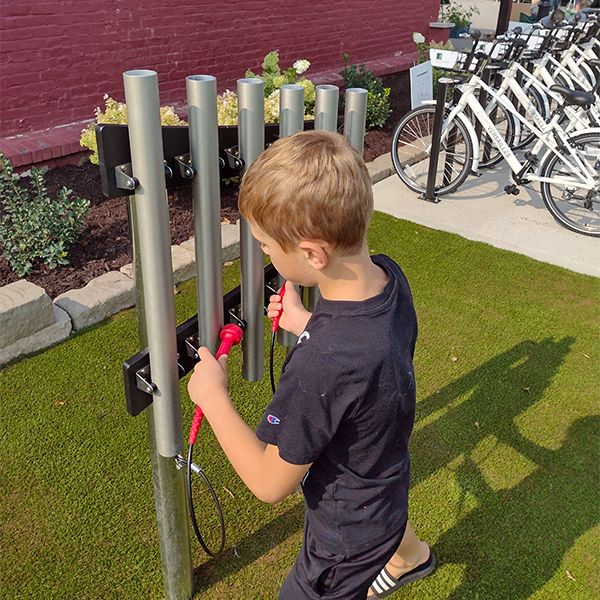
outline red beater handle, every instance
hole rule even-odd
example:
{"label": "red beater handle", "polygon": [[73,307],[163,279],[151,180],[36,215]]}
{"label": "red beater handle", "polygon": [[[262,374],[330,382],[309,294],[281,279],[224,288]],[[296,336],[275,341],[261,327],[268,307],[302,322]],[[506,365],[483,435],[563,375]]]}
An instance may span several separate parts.
{"label": "red beater handle", "polygon": [[[273,333],[277,331],[279,327],[279,323],[281,316],[283,312],[283,307],[276,316],[272,318],[272,323],[271,330]],[[286,288],[286,282],[285,280],[281,288],[278,293],[282,302],[285,294]]]}
{"label": "red beater handle", "polygon": [[[222,356],[229,353],[230,350],[233,345],[237,345],[243,339],[243,331],[238,325],[228,324],[223,327],[220,333],[221,343],[215,356],[217,360]],[[204,414],[200,406],[197,406],[195,410],[191,428],[188,439],[188,444],[194,445],[201,425]]]}

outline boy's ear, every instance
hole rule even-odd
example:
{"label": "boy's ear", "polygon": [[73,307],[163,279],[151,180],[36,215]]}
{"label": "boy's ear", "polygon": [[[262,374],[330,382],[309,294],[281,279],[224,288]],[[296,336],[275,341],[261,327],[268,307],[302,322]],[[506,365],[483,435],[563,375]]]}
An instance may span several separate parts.
{"label": "boy's ear", "polygon": [[298,242],[298,246],[313,268],[317,270],[321,270],[327,266],[329,257],[328,252],[328,246],[325,242],[305,240]]}

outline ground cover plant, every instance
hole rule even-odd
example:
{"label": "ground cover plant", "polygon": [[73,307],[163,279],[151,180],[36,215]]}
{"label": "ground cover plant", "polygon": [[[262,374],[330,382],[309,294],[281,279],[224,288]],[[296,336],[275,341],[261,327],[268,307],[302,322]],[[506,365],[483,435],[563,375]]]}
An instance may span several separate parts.
{"label": "ground cover plant", "polygon": [[85,218],[89,208],[89,201],[84,198],[73,197],[73,191],[62,185],[55,198],[49,195],[44,179],[44,171],[32,167],[29,178],[18,178],[14,173],[10,161],[0,152],[0,252],[14,273],[20,277],[27,275],[38,265],[43,265],[49,269],[68,264],[67,255],[72,244],[76,241],[84,226]]}
{"label": "ground cover plant", "polygon": [[[377,213],[370,232],[370,249],[389,254],[401,263],[412,285],[420,328],[416,354],[417,420],[411,444],[413,464],[410,517],[418,533],[432,544],[441,564],[434,575],[399,592],[393,598],[513,600],[517,598],[587,600],[600,595],[600,511],[598,506],[600,343],[598,339],[600,280]],[[0,370],[0,415],[3,456],[0,466],[0,595],[9,598],[102,598],[159,599],[163,594],[144,415],[132,419],[125,413],[120,363],[138,350],[135,316],[131,309],[53,348]],[[223,555],[210,561],[194,543],[194,564],[198,599],[274,599],[301,543],[302,499],[296,494],[273,508],[254,499],[230,468],[209,430],[203,425],[195,456],[215,485],[226,513],[228,542]],[[268,378],[257,384],[240,379],[240,349],[234,349],[229,361],[231,391],[240,412],[249,423],[256,425],[270,397]],[[182,283],[175,298],[179,323],[195,313],[195,282]],[[230,288],[237,283],[237,264],[225,268],[225,285]],[[182,388],[185,430],[193,409]]]}

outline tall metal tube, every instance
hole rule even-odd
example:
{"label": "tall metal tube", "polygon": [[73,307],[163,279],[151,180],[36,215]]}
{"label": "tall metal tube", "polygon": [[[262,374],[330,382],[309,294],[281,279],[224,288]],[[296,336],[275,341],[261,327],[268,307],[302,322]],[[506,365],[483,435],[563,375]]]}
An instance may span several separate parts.
{"label": "tall metal tube", "polygon": [[135,195],[135,212],[137,220],[139,248],[143,273],[143,284],[146,316],[151,315],[151,319],[146,319],[151,372],[153,382],[157,388],[154,394],[154,406],[157,449],[162,456],[173,457],[182,451],[181,420],[181,410],[179,398],[172,267],[169,219],[164,170],[157,74],[152,71],[129,71],[124,73],[125,94],[128,110],[128,124],[131,152],[133,176],[139,180]]}
{"label": "tall metal tube", "polygon": [[[279,136],[282,137],[293,135],[303,131],[304,121],[304,87],[297,85],[291,84],[289,85],[284,85],[280,87],[280,119]],[[294,347],[298,337],[287,331],[280,329],[277,334],[279,343],[288,348]],[[279,285],[283,285],[283,279],[279,276]]]}
{"label": "tall metal tube", "polygon": [[[315,115],[315,130],[321,130],[333,132],[337,132],[339,97],[339,88],[334,85],[317,85],[316,90]],[[320,296],[319,289],[315,286],[306,289],[305,297],[307,309],[313,313],[316,308],[317,303]]]}
{"label": "tall metal tube", "polygon": [[362,155],[364,147],[364,142],[367,104],[368,94],[367,90],[360,88],[350,88],[346,90],[345,101],[344,134],[353,148],[354,148]]}
{"label": "tall metal tube", "polygon": [[[243,341],[243,377],[251,381],[257,381],[264,375],[264,258],[258,242],[252,236],[249,223],[242,217],[240,221],[241,287],[241,299],[242,317],[247,323]],[[257,78],[238,79],[237,85],[238,101],[238,139],[240,155],[247,169],[264,149],[264,82]]]}
{"label": "tall metal tube", "polygon": [[[123,74],[129,111],[131,150],[134,175],[141,182],[135,196],[129,198],[129,212],[136,290],[136,304],[140,342],[142,347],[148,346],[148,323],[154,321],[145,297],[153,294],[146,279],[154,280],[148,258],[141,255],[142,249],[147,250],[148,234],[141,235],[142,230],[147,224],[147,204],[166,204],[166,196],[162,158],[162,141],[160,137],[160,118],[156,119],[158,112],[158,87],[156,73],[149,71],[134,71]],[[178,469],[172,457],[162,455],[157,442],[155,419],[157,418],[154,406],[146,408],[148,431],[148,439],[153,475],[153,482],[165,595],[168,600],[186,600],[192,597],[192,573],[191,546],[187,521],[187,508],[185,492],[185,475],[183,470]],[[152,154],[146,157],[145,150],[146,136],[151,137]],[[162,176],[153,178],[147,177],[147,170],[154,171]],[[166,284],[170,295],[172,288],[172,276],[169,270],[170,281]],[[150,118],[148,131],[139,131],[146,128],[146,116]],[[159,162],[152,165],[146,163],[149,158]],[[147,95],[148,105],[139,97]],[[148,270],[148,278],[143,275],[144,267]],[[174,315],[173,311],[172,334],[174,339]],[[170,264],[170,240],[168,246]],[[156,304],[153,297],[150,306]],[[156,355],[150,357],[156,362]],[[153,340],[157,336],[153,330]],[[155,151],[158,145],[160,152]]]}
{"label": "tall metal tube", "polygon": [[339,88],[334,85],[317,85],[316,90],[315,117],[315,130],[321,130],[335,132],[337,131],[337,122],[339,98]]}
{"label": "tall metal tube", "polygon": [[195,247],[197,276],[196,282],[197,292],[199,338],[200,345],[207,346],[214,354],[218,348],[219,334],[224,322],[221,246],[220,211],[220,186],[217,111],[217,89],[215,77],[204,75],[193,75],[186,78],[188,105],[191,163],[196,173],[192,183],[193,198]]}
{"label": "tall metal tube", "polygon": [[279,133],[280,137],[292,135],[303,130],[304,116],[304,87],[293,84],[280,86],[280,122]]}

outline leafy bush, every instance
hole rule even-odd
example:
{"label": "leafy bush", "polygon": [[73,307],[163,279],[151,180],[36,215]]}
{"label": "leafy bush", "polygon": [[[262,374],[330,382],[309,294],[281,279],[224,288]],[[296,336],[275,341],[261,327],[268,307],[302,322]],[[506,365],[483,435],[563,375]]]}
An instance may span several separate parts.
{"label": "leafy bush", "polygon": [[44,171],[36,168],[31,168],[31,193],[26,187],[21,187],[8,159],[0,152],[0,234],[0,244],[2,248],[2,254],[8,261],[13,271],[20,276],[26,275],[33,269],[36,262],[46,265],[51,269],[68,263],[67,254],[70,246],[77,238],[83,228],[90,201],[79,198],[72,198],[72,191],[63,186],[54,200],[49,197],[44,182]]}
{"label": "leafy bush", "polygon": [[346,89],[358,87],[366,89],[368,93],[366,123],[366,130],[383,127],[389,118],[391,112],[390,101],[389,99],[391,88],[385,88],[381,79],[376,76],[372,71],[366,68],[364,64],[358,67],[355,65],[349,66],[349,56],[346,52],[344,55],[344,67],[340,73],[344,80]]}
{"label": "leafy bush", "polygon": [[[95,124],[105,123],[118,124],[127,124],[127,108],[125,103],[121,103],[104,94],[105,107],[103,111],[100,107],[96,107],[95,111],[96,119],[95,123],[91,123],[83,130],[80,139],[81,146],[91,150],[90,161],[94,164],[98,164],[97,143],[95,131]],[[187,122],[180,119],[171,106],[164,106],[160,108],[161,125],[187,125]]]}
{"label": "leafy bush", "polygon": [[[310,61],[302,59],[295,61],[292,66],[281,71],[279,64],[279,52],[275,50],[266,55],[262,64],[262,72],[259,76],[250,70],[246,70],[245,77],[262,79],[264,83],[265,109],[265,123],[278,123],[280,106],[279,100],[280,86],[288,84],[295,84],[304,87],[305,119],[314,119],[315,100],[316,96],[314,84],[307,77],[301,77],[310,66]],[[237,125],[238,100],[235,92],[228,90],[217,97],[217,116],[219,125]]]}

